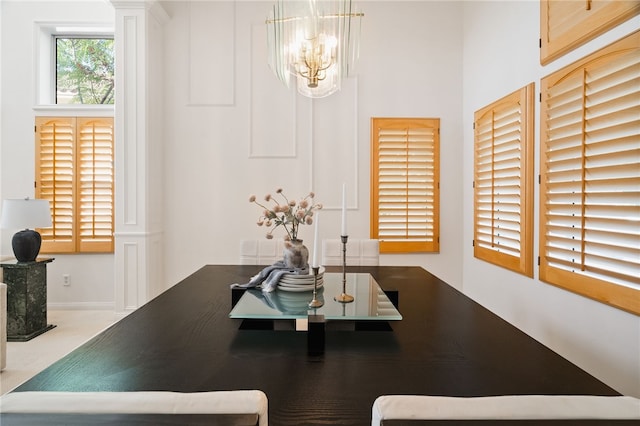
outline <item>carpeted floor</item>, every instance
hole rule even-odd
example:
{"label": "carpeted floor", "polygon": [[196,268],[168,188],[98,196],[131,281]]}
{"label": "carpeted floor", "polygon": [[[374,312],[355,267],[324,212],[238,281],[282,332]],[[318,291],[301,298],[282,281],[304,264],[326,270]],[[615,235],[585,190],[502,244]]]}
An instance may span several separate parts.
{"label": "carpeted floor", "polygon": [[56,327],[27,342],[7,342],[7,366],[0,374],[0,395],[7,393],[73,350],[121,318],[112,311],[78,310],[49,310],[47,314],[48,324],[56,324]]}

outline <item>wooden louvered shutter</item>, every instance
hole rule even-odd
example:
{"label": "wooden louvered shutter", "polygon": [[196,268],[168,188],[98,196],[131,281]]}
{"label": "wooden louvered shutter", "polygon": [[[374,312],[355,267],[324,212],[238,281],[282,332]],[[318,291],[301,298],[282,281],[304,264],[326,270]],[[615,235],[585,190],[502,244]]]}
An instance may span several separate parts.
{"label": "wooden louvered shutter", "polygon": [[640,31],[546,77],[542,81],[541,130],[541,192],[540,279],[544,281],[640,315]]}
{"label": "wooden louvered shutter", "polygon": [[372,199],[371,238],[380,239],[380,253],[401,252],[439,252],[439,119],[413,118],[372,118]]}
{"label": "wooden louvered shutter", "polygon": [[51,204],[53,227],[38,230],[43,238],[41,253],[113,252],[114,208],[114,180],[113,161],[114,151],[113,118],[37,117],[36,122],[36,197],[49,200]]}
{"label": "wooden louvered shutter", "polygon": [[640,2],[636,0],[541,0],[540,5],[540,62],[544,65],[585,43],[630,18],[640,13]]}
{"label": "wooden louvered shutter", "polygon": [[77,148],[78,156],[77,161],[78,179],[77,183],[79,228],[78,234],[79,252],[113,252],[114,210],[114,177],[113,168],[114,144],[112,119],[94,119],[78,118],[77,128],[78,132]]}
{"label": "wooden louvered shutter", "polygon": [[474,168],[474,252],[475,257],[532,277],[533,273],[533,143],[534,83],[527,86],[495,102],[476,112],[474,118],[475,147]]}
{"label": "wooden louvered shutter", "polygon": [[36,122],[36,187],[35,194],[36,198],[46,199],[50,201],[52,212],[52,228],[38,229],[42,237],[41,253],[70,253],[75,251],[75,233],[74,229],[75,217],[74,182],[75,159],[74,154],[75,128],[75,118],[65,117],[57,118],[37,117]]}

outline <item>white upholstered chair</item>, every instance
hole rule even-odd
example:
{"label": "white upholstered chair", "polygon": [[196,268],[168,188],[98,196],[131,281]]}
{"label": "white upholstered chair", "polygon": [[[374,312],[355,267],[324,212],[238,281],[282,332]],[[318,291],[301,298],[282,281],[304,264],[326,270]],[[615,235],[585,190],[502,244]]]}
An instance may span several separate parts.
{"label": "white upholstered chair", "polygon": [[284,239],[280,238],[269,239],[254,240],[241,240],[240,245],[240,264],[265,265],[271,265],[277,261],[283,259]]}
{"label": "white upholstered chair", "polygon": [[[379,241],[372,239],[355,239],[349,238],[347,242],[346,261],[347,266],[379,266]],[[342,265],[343,259],[343,245],[340,239],[324,239],[322,242],[322,265],[327,266],[338,266]]]}
{"label": "white upholstered chair", "polygon": [[6,367],[6,353],[7,331],[7,285],[3,283],[0,283],[0,371]]}
{"label": "white upholstered chair", "polygon": [[268,426],[268,401],[265,394],[258,390],[236,390],[232,391],[218,391],[187,393],[164,391],[116,392],[67,392],[45,391],[11,392],[0,397],[0,413],[62,413],[103,414],[113,413],[124,414],[257,414],[259,426]]}
{"label": "white upholstered chair", "polygon": [[452,397],[421,395],[382,395],[375,400],[372,409],[372,426],[382,426],[385,420],[513,420],[543,419],[550,420],[570,419],[574,420],[595,419],[640,419],[640,399],[627,396],[556,395],[520,395],[473,397]]}

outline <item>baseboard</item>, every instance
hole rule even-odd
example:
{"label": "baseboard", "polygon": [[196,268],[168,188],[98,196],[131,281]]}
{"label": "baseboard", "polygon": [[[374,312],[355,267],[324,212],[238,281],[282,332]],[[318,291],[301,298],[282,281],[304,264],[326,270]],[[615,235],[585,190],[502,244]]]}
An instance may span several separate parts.
{"label": "baseboard", "polygon": [[112,302],[73,302],[69,303],[47,303],[47,310],[98,310],[115,311],[115,304]]}

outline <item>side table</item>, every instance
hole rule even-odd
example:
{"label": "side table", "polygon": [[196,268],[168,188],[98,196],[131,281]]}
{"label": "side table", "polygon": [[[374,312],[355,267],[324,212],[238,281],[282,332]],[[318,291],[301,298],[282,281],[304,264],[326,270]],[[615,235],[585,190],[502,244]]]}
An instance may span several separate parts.
{"label": "side table", "polygon": [[55,325],[47,324],[47,283],[46,264],[54,260],[53,258],[39,258],[32,262],[3,261],[0,265],[3,269],[3,280],[7,285],[7,341],[27,341],[55,327]]}

